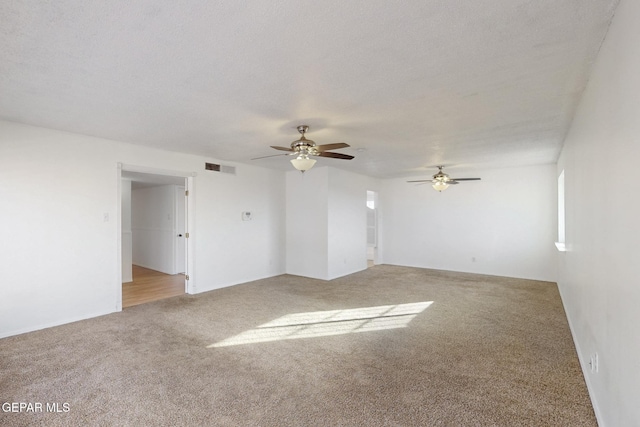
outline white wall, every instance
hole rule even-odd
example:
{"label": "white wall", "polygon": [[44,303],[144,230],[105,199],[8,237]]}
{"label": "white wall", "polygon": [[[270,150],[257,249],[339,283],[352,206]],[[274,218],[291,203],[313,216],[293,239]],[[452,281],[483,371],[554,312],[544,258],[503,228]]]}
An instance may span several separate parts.
{"label": "white wall", "polygon": [[[196,256],[199,261],[196,270],[198,291],[209,290],[285,273],[285,172],[244,165],[237,165],[236,175],[206,171],[199,173],[195,184],[197,197],[196,223],[198,232],[196,238]],[[252,221],[242,221],[242,212],[251,212]],[[214,226],[211,232],[205,233],[201,231],[202,226]]]}
{"label": "white wall", "polygon": [[328,224],[328,278],[332,279],[363,270],[367,268],[367,191],[375,185],[372,179],[364,176],[329,167]]}
{"label": "white wall", "polygon": [[378,185],[374,179],[330,167],[317,166],[303,174],[296,171],[287,172],[287,273],[326,280],[342,276],[366,269],[367,265],[366,226],[366,191]]}
{"label": "white wall", "polygon": [[287,223],[286,232],[286,271],[290,274],[326,280],[328,279],[328,197],[329,191],[328,182],[329,168],[317,166],[304,173],[293,170],[286,173],[286,219]]}
{"label": "white wall", "polygon": [[131,193],[133,248],[133,264],[167,274],[176,274],[174,247],[175,241],[174,234],[175,218],[174,220],[176,185],[160,185],[162,186],[146,187],[133,189]]}
{"label": "white wall", "polygon": [[[384,180],[380,196],[381,245],[384,263],[465,272],[552,281],[556,280],[557,274],[554,242],[557,223],[555,165],[543,165],[530,167],[448,172],[453,176],[481,177],[481,181],[463,182],[440,193],[432,189],[430,185],[407,184],[407,179]],[[427,174],[412,179],[429,178]]]}
{"label": "white wall", "polygon": [[[559,286],[600,426],[640,426],[640,420],[640,314],[640,227],[638,223],[640,216],[640,65],[640,2],[622,0],[603,44],[567,138],[558,165],[558,173],[565,171],[565,207],[567,252],[559,254]],[[589,363],[591,356],[598,353],[598,372],[592,372]]]}
{"label": "white wall", "polygon": [[[284,273],[285,261],[284,172],[238,164],[236,175],[204,171],[204,163],[213,159],[158,150],[96,138],[0,121],[0,222],[3,226],[3,242],[0,246],[0,337],[109,313],[117,309],[122,271],[119,266],[118,243],[121,231],[118,222],[120,201],[118,191],[120,181],[117,162],[151,168],[198,173],[193,180],[195,203],[194,263],[193,279],[196,293]],[[255,212],[253,221],[241,221],[241,211]]]}

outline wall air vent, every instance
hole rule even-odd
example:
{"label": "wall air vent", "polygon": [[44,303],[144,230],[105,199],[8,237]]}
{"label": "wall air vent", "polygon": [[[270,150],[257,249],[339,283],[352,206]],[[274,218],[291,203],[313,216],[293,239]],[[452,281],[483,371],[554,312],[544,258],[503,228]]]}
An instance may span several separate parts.
{"label": "wall air vent", "polygon": [[222,165],[211,163],[205,163],[205,169],[208,170],[218,172],[226,173],[235,175],[236,171],[236,169],[234,166],[230,166]]}

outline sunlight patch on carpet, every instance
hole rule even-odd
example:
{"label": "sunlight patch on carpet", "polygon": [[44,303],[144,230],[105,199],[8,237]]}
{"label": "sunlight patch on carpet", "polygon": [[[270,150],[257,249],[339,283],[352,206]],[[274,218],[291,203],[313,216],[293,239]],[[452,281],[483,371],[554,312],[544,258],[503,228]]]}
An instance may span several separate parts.
{"label": "sunlight patch on carpet", "polygon": [[310,338],[345,334],[350,333],[375,331],[407,327],[410,321],[432,304],[433,301],[350,309],[299,313],[289,314],[219,342],[206,347],[210,348],[266,342],[289,339]]}

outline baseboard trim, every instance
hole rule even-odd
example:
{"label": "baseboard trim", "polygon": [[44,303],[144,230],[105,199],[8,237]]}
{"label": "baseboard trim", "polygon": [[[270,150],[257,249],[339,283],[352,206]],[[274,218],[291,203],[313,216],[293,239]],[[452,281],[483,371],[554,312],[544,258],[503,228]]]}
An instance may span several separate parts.
{"label": "baseboard trim", "polygon": [[590,370],[589,366],[589,362],[584,360],[582,356],[583,353],[581,349],[580,344],[576,337],[576,335],[571,318],[568,313],[567,306],[565,303],[565,299],[560,285],[558,282],[558,289],[572,337],[578,358],[591,402],[593,407],[597,422],[599,427],[606,427],[600,410],[598,406],[597,402],[589,374]]}
{"label": "baseboard trim", "polygon": [[11,331],[0,331],[0,339],[23,334],[28,333],[72,323],[89,319],[117,312],[116,309],[112,311],[108,311],[96,313],[86,316],[79,316],[75,317],[67,318],[63,320],[58,320],[25,328],[23,328]]}
{"label": "baseboard trim", "polygon": [[205,287],[201,287],[199,282],[196,287],[195,292],[191,295],[196,295],[202,293],[213,291],[215,290],[247,283],[279,276],[290,273],[283,272],[271,273],[265,275],[261,275],[249,278],[246,278],[239,281],[235,281],[222,283],[211,286]]}

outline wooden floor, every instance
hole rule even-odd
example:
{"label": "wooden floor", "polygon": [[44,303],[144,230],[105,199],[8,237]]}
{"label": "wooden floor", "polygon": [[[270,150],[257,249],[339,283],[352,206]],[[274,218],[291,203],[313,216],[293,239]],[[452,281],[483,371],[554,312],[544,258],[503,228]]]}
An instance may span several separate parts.
{"label": "wooden floor", "polygon": [[185,278],[184,274],[170,275],[138,266],[133,265],[133,282],[125,283],[122,286],[122,307],[124,308],[162,299],[185,294]]}

